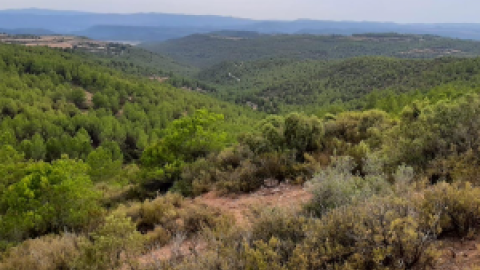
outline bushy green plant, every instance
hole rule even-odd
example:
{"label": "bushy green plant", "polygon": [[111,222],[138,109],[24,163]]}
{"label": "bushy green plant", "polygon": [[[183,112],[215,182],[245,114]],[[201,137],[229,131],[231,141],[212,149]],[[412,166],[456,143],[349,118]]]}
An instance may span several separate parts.
{"label": "bushy green plant", "polygon": [[260,241],[271,246],[270,240],[271,241],[275,242],[275,252],[279,263],[286,264],[288,261],[296,246],[304,240],[305,234],[303,227],[307,224],[308,220],[306,217],[298,213],[298,210],[291,208],[282,209],[280,208],[268,208],[266,209],[261,209],[252,221],[251,234],[251,241],[255,242]]}
{"label": "bushy green plant", "polygon": [[334,208],[350,204],[354,202],[359,202],[375,194],[388,194],[391,190],[391,185],[388,183],[386,175],[382,172],[381,164],[378,164],[379,160],[375,156],[371,156],[365,160],[364,165],[366,173],[363,177],[355,173],[355,163],[352,157],[336,157],[331,166],[319,171],[317,175],[306,184],[308,188],[313,195],[313,199],[305,206],[305,210],[316,216],[321,216]]}
{"label": "bushy green plant", "polygon": [[102,216],[102,210],[99,205],[99,193],[93,190],[93,186],[88,174],[88,166],[80,161],[61,159],[50,164],[41,162],[32,164],[24,171],[26,175],[17,182],[9,186],[0,199],[0,211],[3,215],[0,219],[0,233],[3,239],[20,240],[33,236],[40,235],[51,232],[58,232],[62,230],[78,230],[87,229]]}
{"label": "bushy green plant", "polygon": [[135,224],[127,217],[120,215],[110,215],[105,219],[105,223],[94,232],[89,235],[92,241],[86,240],[80,244],[80,248],[81,254],[77,260],[76,264],[79,269],[92,270],[104,270],[117,269],[123,266],[127,266],[132,270],[136,269],[137,257],[143,249],[145,239],[136,229]]}
{"label": "bushy green plant", "polygon": [[[161,189],[159,187],[165,186],[168,190],[175,182],[180,180],[182,170],[186,163],[194,162],[196,159],[207,156],[208,153],[221,150],[224,146],[227,138],[226,133],[217,131],[217,124],[223,119],[223,115],[219,114],[211,113],[205,110],[198,110],[192,115],[173,121],[171,125],[164,131],[164,135],[162,139],[146,149],[142,155],[141,161],[144,168],[144,179],[143,184],[148,192]],[[184,193],[188,193],[187,189]]]}
{"label": "bushy green plant", "polygon": [[296,113],[291,113],[285,117],[277,116],[271,116],[261,122],[258,127],[259,133],[246,134],[241,140],[244,143],[249,146],[251,150],[258,154],[273,152],[291,151],[295,153],[297,160],[302,161],[305,153],[312,152],[321,148],[322,139],[324,134],[324,127],[321,120],[314,116],[308,116]]}

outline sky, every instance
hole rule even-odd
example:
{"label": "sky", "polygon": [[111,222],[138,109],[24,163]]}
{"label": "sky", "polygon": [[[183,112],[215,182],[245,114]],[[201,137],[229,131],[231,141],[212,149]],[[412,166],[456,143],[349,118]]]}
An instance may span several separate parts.
{"label": "sky", "polygon": [[63,0],[0,0],[0,9],[37,8],[63,10],[75,10],[108,13],[126,13],[149,12],[214,15],[221,15],[257,19],[267,19],[288,20],[301,19],[368,21],[374,21],[408,23],[480,23],[480,17],[478,13],[480,6],[480,0],[83,0],[79,1]]}

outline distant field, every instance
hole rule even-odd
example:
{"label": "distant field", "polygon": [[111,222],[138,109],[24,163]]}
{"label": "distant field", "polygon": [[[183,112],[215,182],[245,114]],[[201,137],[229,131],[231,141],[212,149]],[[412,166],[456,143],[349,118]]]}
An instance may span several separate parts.
{"label": "distant field", "polygon": [[2,34],[0,37],[0,43],[15,44],[19,45],[32,46],[43,46],[53,48],[70,49],[74,49],[83,50],[91,52],[97,52],[118,51],[119,44],[110,42],[101,41],[97,41],[89,39],[83,37],[69,36],[56,36],[58,35],[50,36],[44,36],[22,35],[10,35]]}

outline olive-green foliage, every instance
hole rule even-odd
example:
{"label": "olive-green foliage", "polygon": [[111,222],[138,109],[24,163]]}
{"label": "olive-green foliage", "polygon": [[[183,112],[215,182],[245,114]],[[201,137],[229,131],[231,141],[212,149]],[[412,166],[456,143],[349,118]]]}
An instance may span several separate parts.
{"label": "olive-green foliage", "polygon": [[41,162],[29,164],[23,170],[23,176],[7,187],[1,195],[0,202],[0,233],[3,241],[17,241],[51,232],[58,232],[64,230],[79,230],[86,229],[101,217],[102,210],[98,205],[99,193],[93,190],[93,186],[88,174],[88,166],[81,161],[62,159],[49,164]]}
{"label": "olive-green foliage", "polygon": [[[210,93],[222,99],[252,106],[260,110],[272,113],[285,113],[293,111],[304,111],[321,114],[348,110],[379,109],[398,114],[407,105],[416,100],[426,98],[437,101],[447,98],[454,98],[467,92],[478,92],[478,81],[479,60],[472,58],[436,57],[447,55],[466,56],[466,51],[476,51],[472,56],[479,55],[472,43],[456,53],[446,52],[450,48],[458,46],[465,41],[456,41],[434,37],[407,36],[399,35],[395,38],[389,37],[339,37],[289,36],[264,36],[259,38],[236,40],[201,35],[168,42],[151,49],[173,54],[187,62],[202,62],[203,70],[195,77],[206,83],[215,85],[216,91]],[[185,54],[205,49],[200,60],[196,54],[185,60]],[[444,43],[438,47],[417,51],[411,47],[423,47]],[[234,56],[235,54],[256,42],[259,42],[247,52]],[[318,46],[335,47],[324,51],[318,50]],[[437,58],[432,60],[418,59],[397,59],[400,58]],[[182,43],[190,38],[197,41],[192,43]],[[304,46],[315,46],[314,49],[300,49]],[[185,52],[183,47],[189,47],[195,44],[195,48],[190,48]],[[204,48],[197,43],[210,43]],[[217,50],[211,50],[212,46],[221,45]],[[234,50],[224,51],[229,47],[235,47]],[[380,47],[370,51],[370,46]],[[377,57],[379,56],[392,56],[396,58]],[[346,60],[325,60],[334,58]],[[183,51],[179,56],[174,52]],[[266,50],[258,55],[259,50]],[[423,41],[410,43],[414,40]],[[175,46],[169,47],[172,42]]]}
{"label": "olive-green foliage", "polygon": [[259,154],[255,154],[248,146],[241,144],[224,150],[218,154],[208,156],[184,167],[182,174],[182,181],[192,186],[192,195],[198,195],[213,190],[229,193],[244,193],[254,191],[263,186],[266,180],[271,180],[274,182],[297,181],[301,182],[310,177],[317,168],[318,164],[314,159],[306,154],[306,162],[297,162],[294,155],[290,153],[275,152]]}
{"label": "olive-green foliage", "polygon": [[393,56],[403,58],[434,58],[446,54],[451,48],[460,50],[451,54],[460,56],[473,55],[478,55],[477,41],[470,41],[444,38],[430,35],[372,34],[367,34],[351,36],[327,35],[322,36],[308,35],[261,35],[253,37],[240,38],[227,38],[223,35],[209,34],[198,34],[183,38],[155,44],[146,44],[142,45],[145,49],[167,55],[178,61],[191,64],[200,67],[207,67],[225,61],[246,61],[267,58],[277,58],[286,57],[298,59],[338,59],[351,58],[356,56],[373,55]]}
{"label": "olive-green foliage", "polygon": [[271,116],[259,123],[257,132],[244,134],[240,139],[240,144],[213,155],[208,156],[184,167],[181,177],[184,184],[192,187],[191,193],[197,195],[215,188],[222,191],[238,193],[254,191],[262,186],[266,180],[284,181],[289,180],[293,181],[302,180],[311,176],[318,165],[316,161],[309,154],[321,150],[324,130],[322,121],[316,117],[293,113],[285,117],[279,116]]}
{"label": "olive-green foliage", "polygon": [[253,224],[251,228],[251,236],[253,238],[249,241],[268,243],[274,238],[276,242],[274,248],[278,257],[277,259],[284,264],[289,260],[297,244],[303,241],[306,236],[303,227],[307,224],[308,218],[298,213],[298,210],[294,209],[267,208],[260,210],[253,220]]}
{"label": "olive-green foliage", "polygon": [[471,181],[477,182],[471,168],[478,166],[480,156],[478,152],[480,142],[477,136],[480,124],[478,120],[477,113],[480,106],[480,100],[476,94],[453,102],[444,101],[434,105],[416,103],[404,110],[400,124],[391,129],[385,136],[384,153],[391,165],[397,165],[401,163],[405,163],[425,172],[431,177],[432,181],[445,180],[451,181],[455,175],[460,180],[468,176]]}
{"label": "olive-green foliage", "polygon": [[384,132],[394,126],[397,123],[387,113],[377,110],[368,110],[370,111],[354,112],[349,112],[341,113],[333,117],[333,119],[326,119],[325,126],[325,141],[324,145],[326,150],[332,153],[335,151],[338,155],[343,153],[347,153],[349,148],[362,142],[365,142],[371,149],[378,149],[381,145]]}
{"label": "olive-green foliage", "polygon": [[0,270],[48,270],[71,269],[75,269],[75,261],[81,253],[77,245],[82,239],[72,234],[66,234],[61,236],[55,235],[48,235],[40,238],[27,240],[18,246],[9,250],[2,259],[0,263]]}
{"label": "olive-green foliage", "polygon": [[168,243],[176,234],[184,234],[191,236],[206,228],[213,228],[222,221],[222,217],[219,212],[211,208],[192,204],[183,199],[182,195],[171,193],[164,195],[151,200],[147,200],[142,203],[135,203],[128,205],[119,207],[114,213],[125,214],[133,220],[138,230],[146,234],[148,240],[148,244],[154,246],[162,246]]}
{"label": "olive-green foliage", "polygon": [[454,184],[450,185],[445,183],[441,183],[425,191],[425,196],[422,207],[430,219],[433,220],[439,219],[442,232],[450,232],[452,231],[463,237],[471,235],[477,227],[480,213],[480,189],[468,183],[462,184]]}
{"label": "olive-green foliage", "polygon": [[[222,131],[227,131],[232,139],[238,132],[251,129],[252,119],[259,119],[263,116],[248,109],[214,99],[199,93],[175,88],[168,84],[123,73],[74,54],[46,48],[31,48],[13,45],[0,44],[0,74],[2,78],[0,82],[0,130],[14,134],[15,142],[10,144],[17,150],[24,152],[27,159],[51,161],[57,159],[66,154],[71,158],[79,158],[85,160],[92,149],[114,143],[118,146],[125,162],[139,159],[144,148],[162,137],[162,131],[169,123],[185,114],[192,114],[199,109],[205,109],[225,115],[225,122],[217,127]],[[94,96],[90,102],[90,95]]]}
{"label": "olive-green foliage", "polygon": [[112,152],[105,148],[101,146],[100,147],[91,152],[90,153],[87,158],[87,164],[90,166],[89,173],[90,176],[93,181],[97,182],[101,180],[106,180],[110,179],[121,172],[122,164],[122,159],[114,160]]}
{"label": "olive-green foliage", "polygon": [[434,232],[432,227],[418,219],[419,209],[415,209],[415,204],[407,199],[399,197],[392,197],[387,199],[374,199],[359,206],[349,206],[333,210],[320,219],[313,222],[305,228],[306,237],[304,242],[298,245],[290,263],[297,269],[320,269],[324,268],[357,269],[424,269],[432,263],[435,257],[435,253],[432,244]]}
{"label": "olive-green foliage", "polygon": [[137,257],[143,249],[144,238],[140,233],[136,231],[135,225],[130,219],[120,215],[109,215],[105,220],[104,224],[98,228],[95,232],[90,234],[92,241],[86,240],[80,243],[80,255],[76,263],[78,269],[91,270],[105,270],[116,269],[125,266],[132,270],[137,269]]}
{"label": "olive-green foliage", "polygon": [[[146,149],[142,155],[141,161],[144,168],[144,177],[143,186],[150,192],[168,188],[180,180],[180,176],[183,166],[187,163],[193,162],[197,159],[206,156],[207,154],[221,150],[224,146],[227,140],[226,133],[219,131],[218,126],[223,119],[223,115],[211,113],[205,110],[198,110],[192,115],[173,121],[171,125],[164,130],[164,136],[157,142]],[[177,188],[184,193],[189,193],[189,187],[177,183]]]}
{"label": "olive-green foliage", "polygon": [[320,149],[324,132],[324,127],[321,120],[314,116],[308,116],[295,113],[291,113],[285,117],[277,116],[271,116],[261,122],[258,128],[259,134],[254,133],[245,135],[242,141],[251,148],[257,154],[279,151],[290,151],[294,152],[299,160],[303,159],[305,153],[312,152]]}
{"label": "olive-green foliage", "polygon": [[251,228],[246,231],[226,226],[221,226],[206,233],[208,248],[200,254],[187,258],[182,262],[170,263],[161,269],[186,269],[193,268],[202,270],[219,269],[330,269],[356,269],[361,270],[384,269],[430,269],[440,254],[436,241],[437,237],[447,234],[453,230],[464,236],[479,226],[477,222],[480,215],[478,204],[478,196],[479,188],[466,185],[444,183],[418,192],[411,189],[386,196],[373,196],[361,201],[329,210],[319,218],[303,215],[287,209],[265,209],[259,212],[258,217],[254,219]]}

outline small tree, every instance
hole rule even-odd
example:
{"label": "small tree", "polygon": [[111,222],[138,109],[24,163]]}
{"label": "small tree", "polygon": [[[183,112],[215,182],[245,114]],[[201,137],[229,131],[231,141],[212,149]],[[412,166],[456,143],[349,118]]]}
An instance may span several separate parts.
{"label": "small tree", "polygon": [[13,240],[21,240],[32,235],[40,235],[44,233],[63,230],[66,228],[71,230],[84,228],[97,218],[101,212],[98,202],[99,194],[93,190],[92,183],[87,174],[88,166],[80,161],[61,159],[50,164],[41,162],[32,164],[25,170],[25,176],[19,181],[7,187],[0,199],[0,214],[2,214],[0,235],[6,239],[13,237]]}
{"label": "small tree", "polygon": [[218,124],[224,119],[223,115],[211,113],[205,110],[197,110],[194,115],[175,120],[165,131],[165,135],[156,143],[146,149],[142,155],[141,160],[144,170],[145,183],[148,187],[147,189],[158,189],[161,187],[170,187],[175,181],[179,180],[182,169],[185,163],[194,162],[197,158],[204,157],[211,152],[221,150],[226,143],[227,138],[225,133],[218,130]]}
{"label": "small tree", "polygon": [[121,169],[122,164],[122,160],[113,160],[111,151],[107,150],[101,146],[89,154],[87,160],[88,165],[90,166],[89,173],[93,181],[107,180],[113,177],[119,173]]}
{"label": "small tree", "polygon": [[118,269],[122,266],[127,265],[132,269],[136,269],[134,267],[136,258],[142,250],[144,238],[136,229],[135,224],[128,218],[123,215],[111,215],[106,218],[105,223],[94,233],[90,235],[94,242],[84,242],[82,248],[82,254],[78,263],[79,269],[94,270],[103,270]]}

